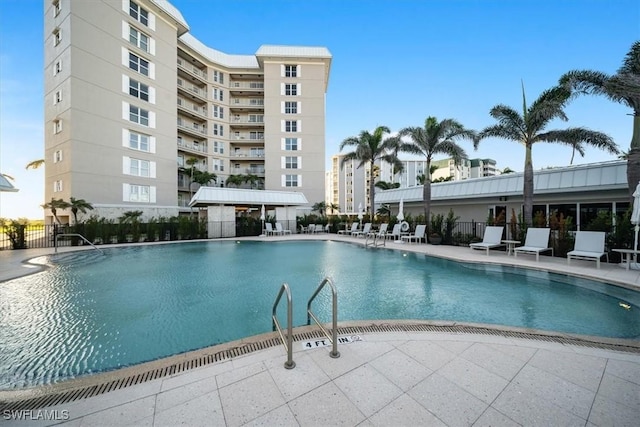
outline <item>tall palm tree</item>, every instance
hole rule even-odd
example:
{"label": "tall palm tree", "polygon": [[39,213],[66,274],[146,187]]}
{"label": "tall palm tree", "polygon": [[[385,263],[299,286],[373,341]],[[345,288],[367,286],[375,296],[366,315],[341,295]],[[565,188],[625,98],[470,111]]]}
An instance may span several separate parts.
{"label": "tall palm tree", "polygon": [[227,186],[232,185],[236,186],[237,187],[241,186],[245,181],[244,182],[244,177],[241,175],[235,175],[231,174],[233,175],[229,175],[225,182]]}
{"label": "tall palm tree", "polygon": [[425,120],[424,127],[408,127],[399,131],[400,137],[408,137],[410,141],[402,144],[400,150],[414,154],[423,155],[426,159],[426,170],[430,172],[425,175],[423,187],[423,203],[425,218],[429,221],[430,216],[431,194],[431,175],[433,172],[431,163],[435,154],[444,154],[452,158],[457,166],[461,164],[462,160],[467,158],[466,152],[457,142],[466,139],[473,140],[476,136],[475,131],[467,129],[460,123],[453,119],[445,119],[438,121],[436,117],[429,116]]}
{"label": "tall palm tree", "polygon": [[327,211],[331,211],[332,215],[333,214],[337,211],[339,211],[339,205],[334,203],[328,203],[326,207]]}
{"label": "tall palm tree", "polygon": [[192,178],[192,181],[202,186],[202,185],[206,185],[213,181],[214,183],[217,182],[217,176],[215,173],[211,173],[206,171],[201,171],[196,169]]}
{"label": "tall palm tree", "polygon": [[50,209],[51,212],[57,224],[60,224],[60,220],[57,216],[57,209],[63,210],[67,209],[72,206],[67,202],[62,199],[56,199],[52,198],[50,202],[40,205],[45,209]]}
{"label": "tall palm tree", "polygon": [[243,176],[243,178],[244,182],[249,184],[251,190],[252,189],[253,189],[255,185],[263,180],[264,179],[254,174],[248,174]]}
{"label": "tall palm tree", "polygon": [[324,214],[327,208],[327,205],[325,201],[315,203],[312,207],[312,211],[316,211],[319,212],[320,216],[324,216]]}
{"label": "tall palm tree", "polygon": [[523,188],[524,210],[524,220],[527,225],[532,225],[533,193],[533,178],[532,145],[539,142],[558,143],[574,146],[578,143],[588,144],[608,151],[614,154],[618,154],[618,149],[612,138],[603,133],[580,127],[545,131],[548,124],[555,119],[568,120],[564,112],[564,108],[572,96],[570,91],[563,87],[556,87],[546,90],[528,107],[523,86],[522,91],[523,100],[522,113],[510,107],[501,104],[494,106],[490,111],[490,115],[499,122],[482,130],[474,144],[476,149],[481,139],[492,137],[502,138],[518,142],[525,147],[524,182]]}
{"label": "tall palm tree", "polygon": [[71,196],[69,205],[74,216],[74,224],[77,224],[78,220],[77,221],[77,216],[78,210],[84,214],[85,214],[87,210],[93,210],[94,208],[92,204],[83,199],[76,199]]}
{"label": "tall palm tree", "polygon": [[569,71],[560,78],[559,83],[571,89],[577,94],[603,95],[613,101],[627,106],[633,110],[633,132],[627,159],[627,177],[630,199],[640,179],[640,41],[636,41],[632,45],[616,74],[610,75],[602,72],[587,70],[577,70]]}
{"label": "tall palm tree", "polygon": [[375,212],[375,180],[373,174],[376,160],[383,160],[392,165],[395,170],[402,170],[403,165],[397,156],[397,151],[400,142],[398,137],[390,137],[384,138],[385,134],[390,134],[389,128],[385,126],[379,126],[371,133],[368,131],[363,131],[356,137],[350,137],[341,142],[339,149],[340,151],[347,146],[354,146],[356,150],[348,153],[341,159],[341,168],[346,162],[355,160],[359,161],[357,168],[369,163],[371,174],[369,184],[370,204],[369,211],[372,216]]}
{"label": "tall palm tree", "polygon": [[375,183],[375,187],[384,190],[399,188],[400,187],[400,183],[392,183],[385,181],[379,181]]}
{"label": "tall palm tree", "polygon": [[28,169],[37,169],[46,163],[44,159],[39,159],[37,160],[31,161],[31,162],[27,164],[25,168]]}

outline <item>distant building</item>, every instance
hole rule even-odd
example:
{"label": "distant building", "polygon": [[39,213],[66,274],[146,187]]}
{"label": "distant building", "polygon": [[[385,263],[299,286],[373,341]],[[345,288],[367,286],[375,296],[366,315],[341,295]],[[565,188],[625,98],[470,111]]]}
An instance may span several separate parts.
{"label": "distant building", "polygon": [[492,159],[471,159],[470,162],[470,177],[475,178],[493,176],[499,175],[500,171],[496,167],[496,161]]}

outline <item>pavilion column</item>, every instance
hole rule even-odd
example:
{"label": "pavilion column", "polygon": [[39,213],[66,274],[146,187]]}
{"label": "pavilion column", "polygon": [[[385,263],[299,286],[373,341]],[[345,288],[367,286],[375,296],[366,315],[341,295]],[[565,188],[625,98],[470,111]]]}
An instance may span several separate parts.
{"label": "pavilion column", "polygon": [[226,206],[220,205],[218,206],[207,206],[208,238],[236,237],[235,206]]}
{"label": "pavilion column", "polygon": [[284,229],[287,229],[297,233],[297,219],[296,214],[297,210],[295,206],[287,206],[283,207],[275,207],[276,217],[276,221],[282,223]]}

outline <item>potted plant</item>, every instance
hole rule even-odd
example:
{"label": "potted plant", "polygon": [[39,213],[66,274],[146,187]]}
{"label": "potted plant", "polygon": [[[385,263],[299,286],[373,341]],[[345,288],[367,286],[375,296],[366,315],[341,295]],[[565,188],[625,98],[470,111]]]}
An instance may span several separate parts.
{"label": "potted plant", "polygon": [[442,241],[442,233],[444,220],[444,216],[441,214],[436,215],[432,214],[430,222],[429,235],[429,243],[435,245],[439,245]]}

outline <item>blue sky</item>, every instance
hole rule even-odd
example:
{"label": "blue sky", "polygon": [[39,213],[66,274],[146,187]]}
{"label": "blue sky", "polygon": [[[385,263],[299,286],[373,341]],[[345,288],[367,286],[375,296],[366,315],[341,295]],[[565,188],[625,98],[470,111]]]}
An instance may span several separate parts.
{"label": "blue sky", "polygon": [[[566,0],[444,0],[328,1],[232,0],[225,2],[198,0],[172,0],[190,26],[192,34],[206,45],[230,54],[254,54],[261,44],[316,45],[328,47],[333,56],[326,110],[327,159],[337,153],[341,140],[383,124],[394,131],[407,126],[422,126],[426,117],[455,118],[469,128],[478,129],[495,123],[488,113],[495,104],[506,104],[518,109],[522,105],[521,81],[530,101],[555,84],[561,74],[572,69],[589,69],[615,73],[632,43],[640,38],[640,3],[636,0]],[[0,0],[0,171],[14,177],[19,193],[3,193],[0,197],[0,217],[11,218],[22,217],[41,218],[44,199],[44,170],[24,170],[27,162],[43,157],[43,2],[39,0]],[[623,150],[628,149],[632,130],[630,109],[602,98],[581,97],[574,101],[566,110],[570,120],[553,127],[582,126],[609,133]],[[512,141],[485,140],[475,152],[470,143],[462,142],[469,157],[494,158],[499,168],[523,169],[524,148]],[[569,165],[571,150],[564,146],[539,144],[533,148],[534,169]],[[585,157],[575,159],[574,164],[612,160],[616,157],[594,148],[588,148]]]}

